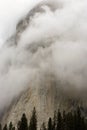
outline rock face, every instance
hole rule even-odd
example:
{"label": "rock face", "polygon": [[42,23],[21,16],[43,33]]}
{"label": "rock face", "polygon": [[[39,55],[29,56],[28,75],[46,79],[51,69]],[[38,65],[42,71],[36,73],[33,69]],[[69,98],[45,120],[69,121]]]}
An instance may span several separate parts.
{"label": "rock face", "polygon": [[[40,80],[38,83],[35,83],[39,85],[37,86],[38,87],[34,86],[29,87],[26,91],[21,94],[17,101],[14,102],[10,109],[5,116],[4,115],[3,121],[8,122],[10,122],[12,120],[15,125],[20,118],[22,114],[22,113],[26,113],[26,116],[27,114],[28,118],[30,118],[31,112],[32,111],[34,107],[36,107],[39,123],[40,124],[44,121],[46,121],[51,114],[52,116],[55,109],[56,111],[56,109],[60,104],[61,106],[60,102],[58,105],[58,100],[59,100],[56,83],[53,76],[49,76],[42,80],[41,82]],[[61,98],[63,98],[62,96]]]}
{"label": "rock face", "polygon": [[5,114],[2,120],[3,124],[6,122],[9,123],[11,120],[15,126],[20,119],[22,114],[25,113],[26,113],[28,119],[30,119],[31,115],[31,113],[34,107],[35,107],[37,111],[38,121],[38,127],[40,127],[43,121],[46,122],[50,116],[54,117],[53,116],[54,111],[58,109],[59,107],[63,112],[63,110],[67,110],[67,111],[76,109],[77,106],[80,105],[82,110],[83,114],[87,114],[87,112],[85,111],[87,107],[86,104],[82,103],[81,100],[71,98],[67,96],[66,95],[62,90],[61,88],[62,84],[58,80],[56,83],[56,80],[54,76],[50,74],[51,75],[45,75],[44,79],[43,79],[40,81],[37,80],[36,83],[38,86],[36,87],[35,85],[31,85],[25,92],[21,93],[21,94],[18,98],[18,99],[14,101],[10,107],[9,111]]}
{"label": "rock face", "polygon": [[33,86],[29,87],[26,91],[21,94],[17,101],[14,101],[14,102],[11,107],[9,111],[7,112],[3,118],[3,123],[6,122],[14,121],[12,122],[15,124],[17,124],[17,121],[22,117],[20,116],[24,113],[26,113],[26,114],[28,118],[29,119],[31,115],[31,113],[34,107],[36,107],[38,119],[38,126],[42,126],[41,125],[43,121],[46,122],[50,116],[53,116],[53,112],[59,108],[61,108],[61,110],[66,109],[70,110],[74,107],[74,103],[73,105],[72,102],[68,97],[64,96],[64,95],[60,87],[61,87],[61,84],[57,82],[55,81],[57,80],[55,80],[53,75],[48,76],[43,79],[41,79],[43,80],[38,82],[38,86]]}

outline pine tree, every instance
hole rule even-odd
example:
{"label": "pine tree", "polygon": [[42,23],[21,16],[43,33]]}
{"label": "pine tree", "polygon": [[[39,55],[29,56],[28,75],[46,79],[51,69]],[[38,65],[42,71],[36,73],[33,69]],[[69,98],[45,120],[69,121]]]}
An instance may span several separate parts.
{"label": "pine tree", "polygon": [[63,126],[62,124],[63,130],[67,130],[66,119],[66,113],[67,112],[63,111],[63,121],[62,119]]}
{"label": "pine tree", "polygon": [[12,122],[10,122],[9,125],[9,130],[12,130],[13,126]]}
{"label": "pine tree", "polygon": [[3,130],[8,130],[7,125],[6,123],[5,126],[4,125]]}
{"label": "pine tree", "polygon": [[52,120],[53,119],[49,118],[48,125],[48,130],[52,130]]}
{"label": "pine tree", "polygon": [[85,121],[84,117],[82,117],[81,122],[81,130],[87,130],[86,127]]}
{"label": "pine tree", "polygon": [[29,130],[37,130],[37,120],[36,111],[35,107],[34,107],[30,121],[29,128]]}
{"label": "pine tree", "polygon": [[58,110],[57,117],[57,128],[55,129],[59,130],[62,130],[62,118],[60,110]]}
{"label": "pine tree", "polygon": [[2,125],[0,123],[0,130],[2,130]]}
{"label": "pine tree", "polygon": [[81,130],[81,112],[79,106],[77,109],[77,127],[78,129],[76,130]]}
{"label": "pine tree", "polygon": [[73,130],[73,126],[74,128],[73,123],[73,117],[72,112],[68,112],[66,118],[66,120],[67,130]]}
{"label": "pine tree", "polygon": [[54,112],[53,123],[52,130],[56,130],[56,123],[57,119],[56,115],[56,111]]}
{"label": "pine tree", "polygon": [[28,123],[25,113],[22,115],[21,121],[18,122],[18,130],[28,130]]}

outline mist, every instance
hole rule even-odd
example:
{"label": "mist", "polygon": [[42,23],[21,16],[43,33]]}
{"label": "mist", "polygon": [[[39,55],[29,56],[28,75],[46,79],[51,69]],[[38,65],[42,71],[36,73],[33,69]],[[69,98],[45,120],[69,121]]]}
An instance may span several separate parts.
{"label": "mist", "polygon": [[[22,91],[26,90],[29,86],[37,87],[39,82],[44,78],[46,74],[50,76],[51,75],[55,76],[56,82],[60,81],[63,85],[62,90],[65,94],[65,96],[72,96],[72,98],[77,98],[86,99],[87,85],[87,63],[86,59],[87,55],[87,27],[87,2],[86,0],[80,1],[82,0],[48,0],[44,1],[44,0],[40,1],[40,0],[35,1],[29,0],[31,1],[25,0],[14,1],[9,0],[3,1],[4,2],[0,1],[1,8],[3,4],[3,8],[0,9],[2,13],[0,16],[0,39],[1,43],[0,48],[0,110],[9,105],[15,97],[17,97]],[[24,29],[20,28],[24,25],[18,27],[19,20],[26,19],[28,13],[29,18]],[[13,36],[13,42],[11,45],[11,36]],[[16,39],[16,45],[15,42],[15,37]],[[10,6],[12,8],[7,8]]]}

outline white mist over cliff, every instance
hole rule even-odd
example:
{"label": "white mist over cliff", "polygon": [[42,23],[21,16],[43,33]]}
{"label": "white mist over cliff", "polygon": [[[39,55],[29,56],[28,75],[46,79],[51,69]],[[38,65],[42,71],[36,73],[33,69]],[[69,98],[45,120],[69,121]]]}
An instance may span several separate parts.
{"label": "white mist over cliff", "polygon": [[[64,91],[65,96],[71,96],[74,98],[78,98],[78,97],[82,98],[86,97],[87,87],[87,63],[86,59],[87,55],[87,10],[87,4],[86,0],[80,1],[82,0],[45,0],[47,1],[41,0],[16,0],[6,0],[8,1],[3,0],[1,3],[5,9],[1,8],[2,15],[0,15],[0,22],[1,20],[0,27],[1,31],[0,32],[1,41],[8,39],[12,33],[12,37],[1,46],[0,53],[0,110],[10,104],[12,100],[16,97],[29,86],[36,86],[37,88],[39,82],[42,82],[45,77],[51,75],[55,77],[56,82],[60,81],[62,85],[62,91]],[[21,19],[21,21],[17,26],[17,24]],[[27,14],[29,15],[24,15]]]}
{"label": "white mist over cliff", "polygon": [[28,11],[32,9],[32,7],[33,7],[42,0],[33,0],[35,1],[29,0],[2,0],[4,1],[0,0],[0,42],[1,40],[0,44],[2,44],[3,40],[4,41],[9,37],[15,32],[16,26],[18,22],[21,18],[21,17],[25,16],[28,12]]}

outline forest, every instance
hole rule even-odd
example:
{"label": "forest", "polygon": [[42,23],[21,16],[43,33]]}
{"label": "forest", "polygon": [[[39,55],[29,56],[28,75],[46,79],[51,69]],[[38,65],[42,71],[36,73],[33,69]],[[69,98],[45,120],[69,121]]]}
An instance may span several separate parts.
{"label": "forest", "polygon": [[[54,117],[49,117],[48,122],[43,122],[40,128],[40,129],[41,130],[87,130],[87,121],[85,116],[82,116],[82,111],[81,113],[80,107],[77,107],[77,109],[73,111],[68,112],[64,111],[62,113],[60,109],[57,109],[59,110],[54,112]],[[34,108],[32,112],[32,115],[30,119],[29,121],[27,117],[27,116],[24,112],[20,120],[18,121],[17,126],[14,126],[12,122],[11,122],[7,125],[6,123],[2,129],[2,125],[0,123],[0,130],[16,130],[14,129],[19,130],[37,130],[39,129],[38,126],[38,120],[37,113],[35,107]]]}

